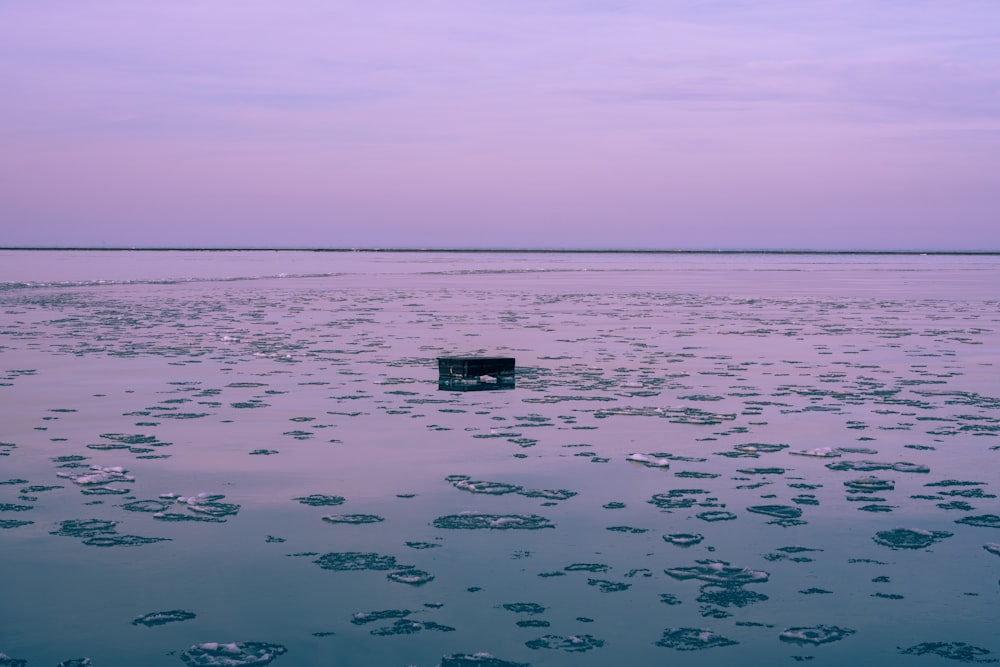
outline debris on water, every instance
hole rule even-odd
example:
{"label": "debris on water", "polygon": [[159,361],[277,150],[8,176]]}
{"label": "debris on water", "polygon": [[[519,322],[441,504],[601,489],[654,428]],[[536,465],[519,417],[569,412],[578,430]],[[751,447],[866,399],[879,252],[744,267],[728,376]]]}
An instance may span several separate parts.
{"label": "debris on water", "polygon": [[284,645],[260,642],[234,642],[230,643],[212,642],[193,645],[179,656],[186,664],[192,667],[255,667],[268,664],[288,651]]}
{"label": "debris on water", "polygon": [[815,645],[825,644],[840,640],[856,632],[852,629],[821,625],[807,627],[795,627],[787,629],[780,633],[779,639],[786,642]]}
{"label": "debris on water", "polygon": [[534,650],[543,649],[551,649],[562,650],[568,652],[585,652],[595,648],[600,648],[605,644],[604,640],[598,639],[588,634],[581,635],[572,635],[568,637],[564,637],[556,635],[548,635],[526,642],[527,647]]}
{"label": "debris on water", "polygon": [[921,549],[929,547],[941,540],[951,537],[953,533],[942,531],[931,531],[920,529],[897,528],[892,530],[880,531],[871,539],[878,544],[894,549]]}
{"label": "debris on water", "polygon": [[173,622],[178,622],[192,619],[196,617],[195,613],[183,610],[171,610],[169,611],[152,612],[136,618],[132,620],[132,625],[142,625],[148,627],[152,627],[162,625]]}
{"label": "debris on water", "polygon": [[548,528],[554,528],[555,524],[543,517],[535,515],[503,515],[474,512],[463,512],[463,513],[438,517],[433,521],[433,525],[438,528],[449,529],[480,529],[503,530],[532,530]]}
{"label": "debris on water", "polygon": [[666,628],[660,640],[656,641],[655,645],[682,651],[692,651],[736,645],[738,642],[719,635],[710,630],[695,628]]}

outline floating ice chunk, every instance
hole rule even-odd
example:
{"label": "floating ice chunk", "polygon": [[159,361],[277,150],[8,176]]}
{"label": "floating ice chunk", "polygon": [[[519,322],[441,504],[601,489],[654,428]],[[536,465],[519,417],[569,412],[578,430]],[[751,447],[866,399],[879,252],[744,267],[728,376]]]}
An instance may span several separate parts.
{"label": "floating ice chunk", "polygon": [[2,652],[0,652],[0,667],[25,667],[27,664],[27,660],[13,658]]}
{"label": "floating ice chunk", "polygon": [[387,579],[394,582],[401,583],[413,586],[421,586],[433,580],[434,576],[425,571],[412,567],[408,567],[388,574]]}
{"label": "floating ice chunk", "polygon": [[655,645],[682,651],[690,651],[735,645],[739,643],[731,640],[706,629],[690,628],[666,628],[661,638]]}
{"label": "floating ice chunk", "polygon": [[56,476],[68,479],[81,486],[102,485],[118,482],[134,482],[135,478],[127,474],[126,470],[120,466],[105,467],[96,465],[90,465],[90,472],[82,473],[59,472]]}
{"label": "floating ice chunk", "polygon": [[455,654],[443,656],[439,667],[530,667],[529,663],[523,663],[504,660],[497,658],[490,653],[482,652],[478,652],[473,654]]}
{"label": "floating ice chunk", "polygon": [[665,469],[669,467],[669,459],[657,457],[651,454],[635,453],[626,455],[626,460],[639,463],[647,467],[655,467]]}
{"label": "floating ice chunk", "polygon": [[877,544],[894,549],[918,549],[927,548],[937,542],[952,536],[952,533],[943,531],[931,531],[920,529],[913,529],[898,528],[891,530],[879,531],[873,539]]}
{"label": "floating ice chunk", "polygon": [[380,620],[404,618],[410,615],[413,611],[400,609],[385,610],[366,612],[357,612],[352,615],[351,623],[357,625],[362,625]]}
{"label": "floating ice chunk", "polygon": [[1000,544],[994,543],[988,543],[983,546],[984,549],[993,554],[1000,555]]}
{"label": "floating ice chunk", "polygon": [[810,627],[795,627],[787,629],[778,636],[780,640],[793,643],[819,645],[840,640],[854,633],[854,630],[835,626],[817,625]]}
{"label": "floating ice chunk", "polygon": [[530,530],[556,527],[551,521],[543,517],[535,515],[500,515],[475,512],[464,512],[460,514],[439,517],[433,521],[433,525],[438,528],[453,529],[484,529],[507,530]]}
{"label": "floating ice chunk", "polygon": [[676,534],[663,535],[663,540],[667,542],[678,546],[685,547],[691,546],[699,543],[704,540],[704,535],[698,534],[678,533]]}
{"label": "floating ice chunk", "polygon": [[900,648],[899,653],[907,655],[920,655],[931,654],[961,662],[974,663],[991,663],[998,661],[994,658],[986,658],[992,651],[961,642],[926,642],[904,649]]}
{"label": "floating ice chunk", "polygon": [[173,622],[178,622],[192,619],[196,617],[196,614],[183,610],[172,610],[168,611],[152,612],[136,618],[132,620],[132,625],[142,625],[149,627],[162,625]]}
{"label": "floating ice chunk", "polygon": [[817,457],[824,458],[840,457],[841,453],[830,447],[818,447],[808,450],[801,450],[791,451],[788,453],[796,455]]}
{"label": "floating ice chunk", "polygon": [[92,661],[87,657],[83,657],[81,658],[76,658],[63,661],[58,663],[57,667],[89,667],[92,665]]}
{"label": "floating ice chunk", "polygon": [[254,667],[268,664],[275,658],[288,651],[283,645],[260,642],[237,642],[229,643],[207,642],[193,646],[181,654],[181,659],[187,664],[193,667]]}
{"label": "floating ice chunk", "polygon": [[698,564],[694,566],[673,568],[664,570],[667,575],[679,580],[695,579],[725,586],[741,586],[746,584],[767,582],[769,578],[768,572],[730,566],[728,562],[722,561],[698,561]]}
{"label": "floating ice chunk", "polygon": [[321,556],[313,562],[324,569],[340,571],[363,570],[392,570],[397,568],[396,557],[389,555],[382,555],[371,552],[332,552]]}
{"label": "floating ice chunk", "polygon": [[544,648],[551,649],[559,649],[568,652],[583,652],[602,647],[605,642],[585,633],[584,635],[574,635],[567,637],[563,637],[555,635],[546,635],[537,639],[526,642],[527,647],[535,650]]}
{"label": "floating ice chunk", "polygon": [[327,515],[322,517],[323,521],[336,524],[345,524],[356,525],[376,523],[384,521],[383,517],[377,515],[365,514],[343,514],[339,515]]}
{"label": "floating ice chunk", "polygon": [[867,476],[850,481],[844,482],[844,486],[851,490],[856,491],[870,492],[877,491],[889,491],[894,490],[894,481],[880,479],[873,476]]}
{"label": "floating ice chunk", "polygon": [[955,521],[956,523],[978,527],[987,527],[1000,528],[1000,516],[992,514],[987,514],[983,515],[971,516],[964,517]]}

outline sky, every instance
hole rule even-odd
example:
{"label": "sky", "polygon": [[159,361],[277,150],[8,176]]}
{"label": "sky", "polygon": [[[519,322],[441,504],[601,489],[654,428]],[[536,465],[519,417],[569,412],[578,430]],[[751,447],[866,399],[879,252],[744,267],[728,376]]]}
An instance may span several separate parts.
{"label": "sky", "polygon": [[1000,2],[992,0],[184,0],[137,2],[132,0],[0,0],[0,246],[735,249],[1000,251]]}

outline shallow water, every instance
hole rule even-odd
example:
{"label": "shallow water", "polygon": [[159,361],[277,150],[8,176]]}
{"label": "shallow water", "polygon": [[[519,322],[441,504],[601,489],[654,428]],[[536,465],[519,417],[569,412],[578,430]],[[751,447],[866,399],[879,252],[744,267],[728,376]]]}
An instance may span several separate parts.
{"label": "shallow water", "polygon": [[[466,656],[488,651],[499,661],[540,665],[685,664],[811,660],[812,664],[951,664],[1000,658],[993,622],[1000,585],[1000,508],[996,465],[1000,452],[1000,384],[997,380],[1000,264],[998,257],[387,253],[7,252],[0,252],[0,568],[0,652],[35,666],[89,656],[95,665],[211,664],[213,654],[286,664],[489,664]],[[453,353],[516,356],[517,389],[463,393],[438,391],[435,358]]]}

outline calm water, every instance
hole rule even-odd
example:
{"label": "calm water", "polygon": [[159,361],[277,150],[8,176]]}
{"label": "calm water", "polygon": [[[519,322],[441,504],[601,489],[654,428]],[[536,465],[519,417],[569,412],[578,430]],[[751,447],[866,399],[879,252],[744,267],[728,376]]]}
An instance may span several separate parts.
{"label": "calm water", "polygon": [[[782,663],[916,665],[990,661],[1000,657],[995,628],[1000,579],[1000,379],[1000,257],[774,256],[228,252],[0,252],[0,653],[39,666],[88,656],[96,666],[209,664],[366,665],[713,665]],[[457,354],[514,355],[518,368],[516,390],[460,393],[437,391],[436,357]]]}

